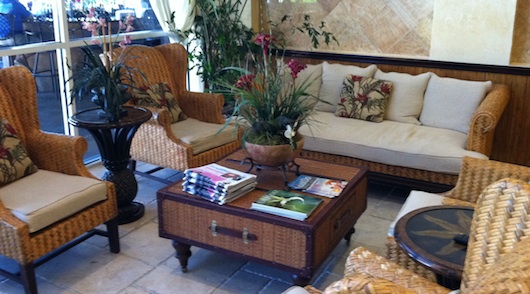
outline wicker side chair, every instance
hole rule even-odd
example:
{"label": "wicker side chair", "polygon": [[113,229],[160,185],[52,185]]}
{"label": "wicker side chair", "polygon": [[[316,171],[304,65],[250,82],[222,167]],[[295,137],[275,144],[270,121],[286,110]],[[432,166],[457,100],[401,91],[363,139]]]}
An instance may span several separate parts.
{"label": "wicker side chair", "polygon": [[[440,194],[444,196],[441,204],[446,205],[452,205],[475,206],[479,195],[491,183],[504,178],[508,178],[520,179],[527,182],[530,181],[530,167],[523,166],[491,160],[478,159],[469,157],[465,157],[463,161],[457,182],[454,188],[447,192]],[[387,258],[397,264],[433,281],[436,281],[434,273],[419,263],[411,259],[399,246],[393,237],[389,236],[386,243],[387,254]]]}
{"label": "wicker side chair", "polygon": [[[194,151],[196,145],[193,141],[197,142],[218,140],[217,132],[222,128],[225,122],[222,112],[224,101],[223,95],[218,94],[191,92],[187,90],[186,83],[188,68],[188,53],[182,45],[174,43],[152,47],[137,45],[126,46],[125,51],[128,66],[135,68],[144,75],[136,74],[134,79],[135,87],[147,86],[159,83],[166,83],[172,91],[176,98],[179,106],[188,118],[184,121],[172,123],[168,109],[148,107],[153,114],[152,119],[142,125],[137,132],[132,142],[131,151],[131,156],[133,160],[131,167],[134,171],[136,161],[146,162],[159,167],[168,168],[182,171],[190,167],[196,167],[216,161],[241,147],[241,134],[230,130],[230,137],[228,142],[215,145],[208,149],[200,152]],[[196,128],[209,127],[209,131],[203,131],[186,127],[191,121]],[[118,54],[122,53],[121,48],[116,50]]]}
{"label": "wicker side chair", "polygon": [[[460,289],[460,294],[475,293],[530,293],[530,183],[516,179],[505,178],[495,182],[490,185],[481,193],[476,205],[470,230],[470,235]],[[334,293],[448,293],[452,290],[443,287],[401,266],[362,247],[358,247],[350,253],[346,263],[345,278],[331,284],[322,292],[327,294]],[[307,287],[310,293],[317,293],[313,287]]]}
{"label": "wicker side chair", "polygon": [[[118,227],[115,217],[118,213],[114,185],[96,178],[86,169],[82,157],[89,147],[84,137],[47,133],[41,131],[38,117],[36,87],[33,75],[23,66],[14,66],[0,70],[0,117],[7,120],[15,130],[30,159],[38,168],[37,172],[0,186],[0,256],[17,261],[20,273],[13,273],[0,268],[0,274],[22,284],[26,293],[37,293],[35,267],[58,254],[96,234],[108,236],[110,251],[117,254],[120,250]],[[106,231],[96,227],[106,223]]]}

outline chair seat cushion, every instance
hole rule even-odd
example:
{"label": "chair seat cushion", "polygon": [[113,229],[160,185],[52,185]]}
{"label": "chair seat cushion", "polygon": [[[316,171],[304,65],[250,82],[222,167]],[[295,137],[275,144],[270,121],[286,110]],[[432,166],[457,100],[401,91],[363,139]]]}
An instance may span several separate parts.
{"label": "chair seat cushion", "polygon": [[444,196],[437,194],[430,193],[421,191],[412,190],[394,220],[390,225],[388,233],[388,236],[394,236],[394,230],[398,220],[408,213],[414,210],[430,206],[442,205],[443,203]]}
{"label": "chair seat cushion", "polygon": [[234,125],[228,125],[224,130],[222,124],[207,123],[193,118],[188,118],[188,119],[171,125],[171,131],[175,136],[185,143],[191,145],[194,155],[198,154],[211,149],[233,142],[238,138],[234,130]]}
{"label": "chair seat cushion", "polygon": [[107,198],[107,188],[105,182],[91,178],[69,175],[40,169],[35,173],[18,180],[0,188],[0,198],[6,207],[18,218],[29,225],[30,233],[35,232],[71,215],[91,205]]}

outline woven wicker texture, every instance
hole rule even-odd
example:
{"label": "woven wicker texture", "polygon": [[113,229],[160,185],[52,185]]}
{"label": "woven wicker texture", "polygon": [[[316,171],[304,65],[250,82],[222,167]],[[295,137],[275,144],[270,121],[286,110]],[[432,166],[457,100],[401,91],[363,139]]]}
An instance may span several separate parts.
{"label": "woven wicker texture", "polygon": [[[76,137],[41,132],[38,118],[36,88],[34,78],[25,67],[15,66],[0,70],[0,116],[8,119],[16,129],[32,160],[41,169],[73,175],[95,178],[87,169],[83,162],[83,155],[87,149],[87,141],[82,137]],[[114,186],[108,182],[107,199],[89,207],[63,220],[30,235],[28,225],[18,219],[0,202],[0,254],[13,259],[21,265],[30,264],[38,258],[61,246],[75,238],[114,218],[117,214],[117,206]]]}
{"label": "woven wicker texture", "polygon": [[[482,285],[493,284],[501,284],[516,278],[530,282],[530,243],[528,239],[530,235],[530,184],[526,181],[510,179],[504,179],[494,183],[486,188],[479,199],[474,213],[470,231],[470,236],[462,280],[461,289],[464,294],[478,282]],[[502,263],[498,262],[503,259],[505,255],[510,253],[521,239],[525,239],[526,246],[521,247],[508,259]]]}
{"label": "woven wicker texture", "polygon": [[[138,45],[128,46],[124,49],[127,55],[135,58],[128,58],[126,64],[141,71],[146,79],[140,75],[135,75],[135,86],[139,87],[163,82],[168,84],[178,101],[179,106],[188,117],[211,123],[224,124],[225,120],[222,115],[222,108],[224,101],[222,94],[199,93],[186,91],[186,76],[188,65],[188,53],[182,45],[174,43],[152,47]],[[183,142],[171,132],[171,119],[167,109],[155,108],[148,108],[154,116],[140,127],[133,140],[130,153],[133,159],[163,167],[178,170],[184,170],[191,167],[195,167],[214,162],[241,147],[240,135],[232,142],[206,151],[202,153],[194,155],[191,146]],[[119,55],[121,48],[116,50]]]}
{"label": "woven wicker texture", "polygon": [[[493,141],[495,133],[495,128],[509,100],[510,94],[507,86],[498,84],[493,86],[491,90],[480,105],[471,121],[468,142],[466,148],[489,156],[491,155]],[[455,175],[441,173],[398,166],[393,166],[365,160],[349,157],[313,151],[303,150],[301,157],[341,164],[356,166],[365,166],[372,172],[393,176],[447,185],[455,185],[458,177]]]}
{"label": "woven wicker texture", "polygon": [[397,294],[404,293],[402,294],[416,293],[416,292],[400,286],[387,280],[373,277],[365,274],[357,274],[359,275],[349,276],[333,283],[325,289],[324,294],[346,294],[350,293],[369,294]]}
{"label": "woven wicker texture", "polygon": [[[495,182],[485,188],[477,202],[470,230],[470,240],[468,245],[461,286],[461,293],[530,293],[530,185],[528,181],[506,178]],[[384,282],[376,279],[370,280],[372,289],[377,289],[375,285],[381,283],[386,291],[390,291],[388,287],[389,281],[418,293],[447,293],[451,291],[407,269],[362,247],[358,247],[351,252],[346,263],[345,278],[329,286],[323,293],[394,293],[395,292],[356,292],[355,287],[362,284],[367,275],[384,280]],[[353,288],[352,292],[343,289]]]}
{"label": "woven wicker texture", "polygon": [[[475,206],[478,197],[485,188],[490,184],[498,180],[505,178],[510,178],[519,179],[526,181],[530,181],[530,169],[529,167],[489,160],[485,160],[468,157],[465,157],[463,161],[456,186],[452,189],[444,194],[443,204],[450,205],[454,205]],[[431,271],[413,260],[403,251],[395,241],[393,237],[388,237],[386,245],[387,251],[387,258],[396,263],[416,273],[434,281],[435,277]]]}

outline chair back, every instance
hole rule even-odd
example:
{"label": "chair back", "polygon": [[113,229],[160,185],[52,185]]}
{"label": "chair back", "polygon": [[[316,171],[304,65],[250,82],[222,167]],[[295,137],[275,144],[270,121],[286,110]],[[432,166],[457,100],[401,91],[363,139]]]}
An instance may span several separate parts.
{"label": "chair back", "polygon": [[40,132],[40,126],[37,108],[36,87],[34,78],[27,68],[20,66],[12,66],[0,70],[0,117],[7,119],[17,132],[17,134],[25,146],[28,146],[27,141],[28,136],[35,132]]}
{"label": "chair back", "polygon": [[507,287],[511,288],[523,285],[530,286],[530,184],[526,181],[507,178],[495,182],[487,187],[479,196],[473,217],[460,290],[464,293],[482,293],[483,287],[490,287],[496,285],[495,291],[499,291],[503,293],[518,293],[516,292],[504,292],[499,288]]}
{"label": "chair back", "polygon": [[183,46],[179,44],[174,43],[154,47],[150,47],[142,45],[132,45],[128,46],[124,49],[119,48],[114,51],[118,54],[125,54],[124,59],[127,66],[134,68],[139,72],[132,72],[135,74],[133,78],[136,87],[147,86],[163,82],[168,84],[178,100],[179,94],[187,90],[186,88],[187,64],[188,56],[187,52]]}

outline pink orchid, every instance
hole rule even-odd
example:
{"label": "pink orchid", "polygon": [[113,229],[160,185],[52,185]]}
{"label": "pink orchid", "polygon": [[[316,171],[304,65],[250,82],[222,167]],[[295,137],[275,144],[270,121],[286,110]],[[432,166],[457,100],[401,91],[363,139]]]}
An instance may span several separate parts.
{"label": "pink orchid", "polygon": [[306,64],[293,59],[292,59],[288,62],[287,66],[291,69],[291,74],[294,80],[295,79],[296,79],[299,72],[306,68],[307,66]]}

